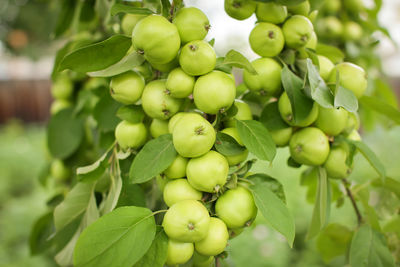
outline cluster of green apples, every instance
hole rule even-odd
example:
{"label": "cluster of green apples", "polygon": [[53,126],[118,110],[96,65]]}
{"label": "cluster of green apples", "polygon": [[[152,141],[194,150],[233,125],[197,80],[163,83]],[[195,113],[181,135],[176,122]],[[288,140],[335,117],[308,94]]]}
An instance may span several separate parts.
{"label": "cluster of green apples", "polygon": [[[238,166],[247,160],[248,151],[244,150],[237,154],[226,156],[216,151],[214,147],[218,131],[231,136],[240,145],[244,146],[236,128],[236,119],[251,120],[252,114],[249,106],[243,101],[235,100],[236,92],[235,80],[232,74],[215,69],[217,58],[213,47],[204,39],[210,27],[208,17],[200,10],[193,7],[186,7],[179,10],[171,21],[160,15],[142,15],[128,14],[122,19],[121,28],[126,34],[132,32],[133,47],[129,52],[142,54],[146,60],[144,64],[138,68],[113,77],[110,84],[111,97],[125,105],[135,105],[137,111],[143,113],[143,120],[139,122],[121,121],[115,129],[115,137],[122,150],[138,150],[152,138],[156,138],[165,134],[171,134],[177,155],[170,166],[157,178],[165,203],[169,208],[164,217],[162,225],[169,238],[167,260],[168,265],[182,264],[192,259],[195,266],[210,266],[215,256],[223,252],[232,233],[238,233],[255,218],[257,211],[252,194],[243,185],[229,189],[225,186],[230,179],[229,171],[231,166]],[[228,116],[228,110],[234,106],[236,110],[235,115]],[[222,118],[220,123],[209,123],[217,118]],[[146,71],[150,68],[150,74]]]}
{"label": "cluster of green apples", "polygon": [[[310,12],[310,3],[306,1],[296,5],[286,6],[273,2],[264,3],[251,1],[225,0],[225,11],[235,19],[245,19],[255,13],[258,20],[249,37],[250,45],[253,51],[261,57],[251,62],[258,74],[252,74],[245,70],[243,75],[244,85],[250,92],[254,92],[267,97],[266,105],[276,105],[281,117],[287,127],[282,129],[269,131],[276,145],[280,147],[289,146],[292,159],[299,164],[314,166],[324,165],[330,178],[346,178],[352,169],[348,164],[351,151],[345,142],[334,142],[336,136],[340,135],[353,140],[359,140],[360,136],[357,131],[359,127],[358,115],[341,108],[327,108],[320,106],[317,102],[313,102],[313,106],[308,116],[300,121],[295,121],[290,100],[287,94],[282,88],[281,74],[282,66],[279,56],[289,50],[294,51],[297,58],[302,59],[309,57],[306,48],[316,51],[318,39],[310,18],[315,16],[315,12]],[[340,86],[352,91],[358,99],[363,95],[367,87],[366,73],[362,68],[352,63],[344,62],[335,65],[331,60],[324,56],[317,55],[319,63],[319,72],[321,77],[331,88],[334,94],[338,76]]]}

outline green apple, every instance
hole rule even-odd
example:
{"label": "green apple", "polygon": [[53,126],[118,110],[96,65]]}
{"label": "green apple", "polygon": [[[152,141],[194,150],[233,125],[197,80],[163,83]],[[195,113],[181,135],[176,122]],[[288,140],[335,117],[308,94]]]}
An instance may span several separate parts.
{"label": "green apple", "polygon": [[169,207],[181,201],[186,200],[201,200],[202,196],[201,192],[195,189],[188,183],[187,179],[176,179],[169,181],[165,186],[163,192],[163,197],[164,201]]}
{"label": "green apple", "polygon": [[318,115],[318,105],[315,101],[311,110],[307,117],[300,121],[296,122],[295,123],[294,118],[290,101],[288,96],[286,92],[283,92],[278,101],[278,108],[282,118],[285,122],[292,126],[294,126],[305,127],[310,125],[317,119]]}
{"label": "green apple", "polygon": [[56,160],[53,160],[50,166],[50,173],[53,178],[60,181],[63,181],[71,177],[71,170],[66,166],[65,165],[63,161],[59,159],[54,159]]}
{"label": "green apple", "polygon": [[200,254],[199,253],[195,251],[192,258],[193,262],[193,267],[208,267],[212,266],[212,265],[214,261],[214,256],[207,256]]}
{"label": "green apple", "polygon": [[161,135],[169,133],[168,128],[168,121],[159,119],[153,119],[150,125],[150,128],[149,128],[151,136],[154,138],[156,138]]}
{"label": "green apple", "polygon": [[200,191],[212,193],[218,192],[223,187],[227,180],[229,169],[229,165],[227,160],[224,156],[219,153],[212,150],[199,157],[190,159],[187,165],[186,169],[186,173],[188,181],[192,187]]}
{"label": "green apple", "polygon": [[253,51],[259,55],[263,57],[272,57],[276,56],[281,52],[283,48],[285,43],[283,34],[280,28],[272,23],[264,22],[259,22],[253,29],[250,34],[249,39],[250,45]]}
{"label": "green apple", "polygon": [[173,19],[173,23],[177,27],[181,40],[183,44],[196,40],[203,40],[206,36],[211,26],[207,17],[200,9],[193,7],[184,7],[177,12],[175,18]]}
{"label": "green apple", "polygon": [[194,102],[197,108],[206,113],[211,114],[216,114],[227,110],[230,108],[234,101],[236,93],[236,87],[235,83],[229,75],[221,71],[213,71],[209,73],[198,78],[196,82],[194,87],[193,94]]}
{"label": "green apple", "polygon": [[131,123],[127,121],[121,121],[117,126],[115,130],[115,136],[116,140],[121,148],[124,149],[131,148],[135,149],[141,147],[145,142],[147,138],[147,132],[146,128],[143,123]]}
{"label": "green apple", "polygon": [[349,134],[354,130],[358,130],[360,126],[360,121],[359,117],[357,113],[350,113],[349,111],[349,114],[345,129],[344,128],[344,133],[348,135]]}
{"label": "green apple", "polygon": [[209,229],[206,237],[199,241],[195,242],[195,250],[203,255],[210,256],[215,256],[221,253],[225,250],[229,236],[228,230],[226,224],[222,220],[217,218],[211,217],[210,222]]}
{"label": "green apple", "polygon": [[182,48],[180,53],[179,60],[180,65],[183,71],[190,75],[195,76],[203,75],[213,70],[216,64],[216,55],[214,50],[212,46],[208,42],[201,40],[196,40],[188,43]]}
{"label": "green apple", "polygon": [[308,15],[310,11],[310,5],[309,1],[305,1],[301,3],[296,5],[289,5],[287,6],[288,12],[292,14],[296,14],[305,16],[309,16]]}
{"label": "green apple", "polygon": [[71,79],[67,74],[63,73],[62,73],[58,75],[57,76],[52,84],[51,91],[52,95],[55,99],[59,100],[64,99],[62,100],[67,100],[71,98],[73,94],[74,89],[74,85]]}
{"label": "green apple", "polygon": [[170,266],[175,266],[179,264],[183,264],[189,261],[192,256],[194,252],[194,247],[193,243],[188,242],[190,243],[181,242],[170,239],[168,241],[167,255],[166,264]]}
{"label": "green apple", "polygon": [[179,155],[177,155],[172,163],[164,172],[164,173],[169,179],[173,179],[182,178],[186,176],[186,169],[188,161],[188,159],[183,157]]}
{"label": "green apple", "polygon": [[225,0],[224,3],[224,8],[226,13],[231,17],[238,20],[243,20],[249,18],[255,11],[256,7],[256,3],[255,1],[243,0]]}
{"label": "green apple", "polygon": [[341,8],[341,0],[328,0],[330,1],[325,1],[323,7],[324,11],[325,11],[329,14],[336,14]]}
{"label": "green apple", "polygon": [[203,204],[196,200],[184,200],[174,204],[169,208],[164,217],[162,225],[166,234],[167,234],[169,238],[174,239],[181,242],[194,242],[199,241],[203,239],[207,236],[208,231],[210,222],[210,217],[208,211]]}
{"label": "green apple", "polygon": [[239,186],[237,188],[231,189],[227,191],[221,196],[218,199],[215,206],[216,215],[225,222],[228,228],[234,229],[236,228],[240,228],[244,226],[255,218],[257,214],[257,208],[254,201],[252,194],[249,190],[243,187]]}
{"label": "green apple", "polygon": [[320,20],[317,25],[318,31],[319,32],[324,36],[335,39],[336,38],[342,36],[343,32],[343,26],[340,20],[334,16],[329,16]]}
{"label": "green apple", "polygon": [[304,47],[308,42],[311,38],[313,30],[314,32],[313,25],[307,17],[300,15],[294,15],[284,22],[282,29],[286,44],[287,47],[296,49]]}
{"label": "green apple", "polygon": [[347,62],[343,62],[336,65],[336,66],[333,70],[329,79],[329,82],[336,83],[337,71],[339,74],[339,84],[345,88],[353,92],[357,98],[360,98],[365,92],[367,88],[367,80],[365,70],[360,67],[352,63]]}
{"label": "green apple", "polygon": [[260,58],[253,61],[252,65],[258,74],[252,74],[246,70],[244,70],[243,77],[244,82],[248,88],[252,91],[256,91],[262,94],[270,95],[274,95],[280,92],[281,88],[281,73],[282,67],[278,62],[273,59],[269,58]]}
{"label": "green apple", "polygon": [[169,133],[173,133],[173,130],[176,124],[181,118],[187,114],[191,114],[190,113],[184,112],[179,112],[177,113],[171,117],[168,123],[168,129]]}
{"label": "green apple", "polygon": [[139,21],[135,27],[132,34],[133,43],[138,52],[143,53],[145,58],[151,63],[164,64],[173,60],[177,56],[180,46],[180,39],[178,31],[175,25],[171,23],[164,17],[160,15],[150,15]]}
{"label": "green apple", "polygon": [[[249,153],[247,149],[237,155],[225,156],[229,164],[229,166],[233,166],[238,164],[246,160],[248,156]],[[238,144],[242,146],[244,145],[240,137],[236,127],[232,127],[230,128],[226,128],[221,131],[221,132],[229,135],[235,139],[238,143]]]}
{"label": "green apple", "polygon": [[338,147],[334,147],[330,149],[330,152],[326,161],[324,164],[324,166],[327,172],[328,177],[336,179],[341,179],[345,178],[350,174],[351,170],[352,169],[347,166],[346,162],[348,155],[347,156],[347,151],[343,148],[339,146]]}
{"label": "green apple", "polygon": [[287,145],[289,142],[291,138],[293,132],[293,128],[292,127],[288,127],[288,128],[279,129],[277,130],[273,130],[269,131],[275,144],[279,147],[283,147]]}
{"label": "green apple", "polygon": [[143,92],[141,100],[143,109],[147,115],[153,118],[161,119],[165,120],[170,118],[176,113],[177,113],[182,103],[182,99],[173,98],[169,93],[165,85],[165,80],[154,80],[146,85]]}
{"label": "green apple", "polygon": [[335,136],[340,134],[345,128],[347,123],[348,117],[348,112],[341,107],[337,108],[325,108],[319,105],[319,110],[317,119],[315,122],[315,126],[322,130],[326,134],[329,136]]}
{"label": "green apple", "polygon": [[124,34],[131,36],[132,34],[132,32],[134,28],[139,21],[147,16],[148,15],[134,14],[129,14],[129,13],[124,15],[121,22],[121,27]]}
{"label": "green apple", "polygon": [[343,1],[344,7],[345,9],[355,14],[358,14],[365,9],[364,8],[363,0],[345,0]]}
{"label": "green apple", "polygon": [[237,109],[237,113],[232,117],[227,120],[224,124],[227,127],[236,127],[236,120],[252,120],[253,118],[253,116],[249,105],[245,102],[241,100],[237,99],[236,98],[234,104]]}
{"label": "green apple", "polygon": [[168,77],[166,83],[166,87],[169,91],[171,96],[177,98],[185,98],[192,94],[195,82],[195,78],[193,76],[189,75],[180,68],[175,68],[175,69],[171,71],[168,75]]}
{"label": "green apple", "polygon": [[343,24],[343,36],[344,40],[349,41],[357,41],[361,39],[363,35],[363,30],[361,26],[357,23],[353,21],[349,21]]}
{"label": "green apple", "polygon": [[179,67],[179,60],[177,55],[172,61],[165,63],[160,63],[150,62],[150,64],[152,67],[154,69],[164,73],[168,73],[174,69],[178,67]]}
{"label": "green apple", "polygon": [[314,30],[311,35],[310,39],[305,46],[305,48],[307,48],[311,49],[316,50],[318,41],[317,35],[316,34]]}
{"label": "green apple", "polygon": [[126,72],[113,77],[111,80],[110,85],[111,96],[117,101],[127,105],[133,104],[137,102],[141,97],[145,84],[145,80],[141,75],[136,72],[132,71]]}
{"label": "green apple", "polygon": [[318,55],[319,65],[319,73],[322,79],[326,81],[328,81],[329,78],[335,66],[327,57],[320,55]]}
{"label": "green apple", "polygon": [[258,21],[267,22],[275,24],[279,24],[284,22],[288,14],[286,6],[281,5],[274,2],[272,2],[260,3],[262,2],[258,3],[256,9],[256,14],[255,12]]}
{"label": "green apple", "polygon": [[72,103],[70,101],[63,99],[56,99],[56,100],[52,102],[50,109],[50,114],[53,115],[57,113],[62,110],[72,106]]}
{"label": "green apple", "polygon": [[300,130],[294,133],[291,139],[289,144],[291,157],[297,162],[301,164],[316,166],[321,165],[325,162],[329,154],[330,147],[329,146],[329,141],[327,137],[320,129],[313,127],[308,127]]}
{"label": "green apple", "polygon": [[201,115],[194,113],[188,113],[176,122],[175,126],[172,133],[173,137],[173,143],[176,150],[181,156],[186,157],[198,157],[208,152],[212,147],[216,139],[216,134],[214,129],[212,125],[205,119]]}

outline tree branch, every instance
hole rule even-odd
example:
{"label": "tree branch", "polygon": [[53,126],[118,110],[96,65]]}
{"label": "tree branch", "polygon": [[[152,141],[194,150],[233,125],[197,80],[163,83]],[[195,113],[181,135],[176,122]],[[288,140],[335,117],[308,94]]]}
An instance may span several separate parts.
{"label": "tree branch", "polygon": [[357,217],[358,225],[362,225],[361,224],[363,220],[362,216],[356,202],[351,190],[349,186],[350,184],[346,179],[342,179],[342,181],[344,185],[346,192],[351,201],[353,207],[355,211]]}

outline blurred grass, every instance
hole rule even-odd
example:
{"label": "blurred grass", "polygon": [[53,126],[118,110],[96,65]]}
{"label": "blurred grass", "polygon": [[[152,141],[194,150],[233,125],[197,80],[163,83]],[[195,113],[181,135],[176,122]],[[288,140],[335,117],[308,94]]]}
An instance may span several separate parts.
{"label": "blurred grass", "polygon": [[7,125],[0,127],[0,266],[5,267],[22,267],[20,266],[41,267],[52,266],[49,260],[42,256],[38,257],[33,257],[29,256],[28,240],[31,227],[34,222],[45,210],[45,202],[48,194],[38,183],[38,173],[45,160],[44,150],[45,134],[44,128],[39,126],[25,126],[15,120]]}

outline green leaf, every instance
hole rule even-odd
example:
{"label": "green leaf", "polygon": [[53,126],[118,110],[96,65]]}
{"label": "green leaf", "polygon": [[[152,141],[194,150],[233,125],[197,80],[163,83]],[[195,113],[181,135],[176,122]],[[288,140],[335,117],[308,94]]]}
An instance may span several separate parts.
{"label": "green leaf", "polygon": [[276,147],[271,135],[268,130],[264,127],[262,123],[254,120],[237,120],[237,129],[240,137],[247,149],[252,153],[259,159],[264,160],[272,161],[276,154]]}
{"label": "green leaf", "polygon": [[80,48],[66,55],[61,62],[59,67],[59,71],[70,69],[77,72],[90,72],[102,70],[116,63],[122,59],[126,54],[126,53],[132,44],[131,38],[123,35],[114,35],[106,40],[93,44]]}
{"label": "green leaf", "polygon": [[118,200],[117,207],[128,206],[133,206],[146,207],[146,198],[143,188],[136,184],[123,184],[122,190]]}
{"label": "green leaf", "polygon": [[124,120],[133,123],[138,123],[142,122],[145,116],[145,114],[141,106],[139,105],[129,105],[127,106],[123,106],[119,108],[116,115],[122,120]]}
{"label": "green leaf", "polygon": [[311,223],[308,230],[307,236],[307,240],[311,239],[317,235],[325,226],[329,219],[330,211],[330,202],[331,198],[330,193],[330,186],[325,169],[319,166],[318,171],[318,180],[317,195],[313,212]]}
{"label": "green leaf", "polygon": [[381,100],[376,97],[367,96],[363,96],[363,97],[359,99],[360,103],[369,109],[379,113],[394,121],[395,123],[400,124],[400,111],[389,104]]}
{"label": "green leaf", "polygon": [[105,131],[113,131],[121,120],[116,116],[118,109],[123,105],[113,99],[108,91],[104,91],[100,99],[97,103],[93,111],[93,115],[98,124],[98,129]]}
{"label": "green leaf", "polygon": [[62,0],[61,9],[60,7],[60,12],[57,17],[59,17],[58,18],[54,32],[54,37],[57,37],[56,38],[60,36],[68,30],[71,26],[75,12],[75,9],[77,5],[77,1],[66,0]]}
{"label": "green leaf", "polygon": [[143,56],[135,52],[133,52],[124,56],[121,60],[114,64],[102,70],[97,71],[93,72],[89,72],[88,75],[92,77],[109,77],[117,75],[133,69],[134,68],[141,65],[144,61],[145,60]]}
{"label": "green leaf", "polygon": [[57,206],[54,211],[54,221],[56,229],[58,230],[63,228],[69,224],[85,212],[88,206],[94,187],[94,183],[77,183],[67,195],[62,203]]}
{"label": "green leaf", "polygon": [[299,122],[306,118],[309,114],[313,106],[314,101],[305,95],[302,89],[304,84],[302,80],[296,75],[286,66],[283,67],[281,77],[283,86],[289,98],[291,104],[293,116],[294,118],[294,122]]}
{"label": "green leaf", "polygon": [[134,7],[134,6],[122,4],[120,3],[115,3],[111,8],[110,14],[113,16],[120,13],[138,14],[145,15],[149,15],[154,13],[153,11],[147,8]]}
{"label": "green leaf", "polygon": [[234,138],[227,134],[221,132],[217,132],[215,144],[215,147],[218,152],[226,156],[231,156],[236,155],[241,153],[246,150],[245,149],[244,147],[238,144],[238,143]]}
{"label": "green leaf", "polygon": [[[275,0],[275,2],[276,2],[283,5],[289,6],[293,5],[297,5],[307,0]],[[266,2],[265,0],[264,2]],[[269,0],[268,2],[270,2]]]}
{"label": "green leaf", "polygon": [[52,116],[50,119],[47,130],[47,142],[50,152],[53,156],[57,158],[64,159],[73,154],[77,150],[83,139],[84,135],[84,129],[82,120],[74,116],[72,107],[67,109],[64,109]]}
{"label": "green leaf", "polygon": [[311,97],[321,106],[327,108],[332,108],[334,103],[334,97],[332,93],[329,88],[321,77],[317,68],[309,58],[307,60],[307,76],[311,91]]}
{"label": "green leaf", "polygon": [[148,142],[141,150],[134,159],[130,169],[130,181],[133,183],[143,183],[151,179],[166,169],[171,165],[177,154],[174,147],[171,134],[160,135],[159,137]]}
{"label": "green leaf", "polygon": [[252,193],[257,207],[263,216],[269,223],[272,227],[283,235],[287,240],[288,244],[292,247],[294,242],[295,234],[295,225],[292,216],[287,208],[280,198],[275,195],[271,190],[268,184],[264,183],[253,185],[249,187]]}
{"label": "green leaf", "polygon": [[154,238],[156,230],[156,226],[154,218],[151,211],[147,208],[133,207],[121,207],[105,215],[85,229],[79,238],[74,251],[74,266],[79,267],[129,267],[136,263],[146,252],[150,247]]}
{"label": "green leaf", "polygon": [[92,182],[98,180],[104,173],[108,167],[109,165],[107,158],[108,153],[105,153],[101,158],[92,164],[87,166],[77,168],[77,180],[81,182]]}
{"label": "green leaf", "polygon": [[259,121],[270,131],[285,129],[290,127],[282,118],[280,114],[278,106],[278,102],[272,102],[268,104],[267,104],[262,111]]}
{"label": "green leaf", "polygon": [[229,74],[230,73],[232,73],[232,66],[228,65],[229,64],[224,64],[224,59],[226,58],[222,57],[218,57],[216,61],[216,63],[215,70],[219,70]]}
{"label": "green leaf", "polygon": [[317,249],[321,255],[324,261],[328,263],[330,261],[334,258],[338,256],[346,254],[350,245],[353,233],[345,226],[335,223],[333,223],[328,225],[325,229],[323,229],[317,239],[316,244]]}
{"label": "green leaf", "polygon": [[385,180],[386,175],[386,171],[384,166],[382,163],[373,151],[364,143],[360,141],[357,141],[347,140],[351,143],[356,146],[356,148],[360,151],[370,164],[377,172],[380,176],[383,181]]}
{"label": "green leaf", "polygon": [[400,182],[392,178],[388,177],[387,176],[383,182],[382,179],[375,179],[372,183],[372,185],[382,187],[392,192],[400,199]]}
{"label": "green leaf", "polygon": [[350,265],[353,267],[388,267],[395,266],[394,260],[389,250],[384,236],[380,233],[371,228],[369,225],[362,225],[355,234],[353,238],[351,243],[350,254]]}
{"label": "green leaf", "polygon": [[320,43],[319,44],[318,42],[316,51],[318,55],[322,55],[326,57],[336,64],[344,60],[344,53],[339,49],[337,47]]}
{"label": "green leaf", "polygon": [[100,207],[101,214],[103,215],[112,211],[116,206],[118,202],[122,187],[122,180],[120,171],[119,166],[119,164],[115,164],[113,167],[113,171],[110,176],[111,180],[110,187],[109,187],[107,196],[102,203]]}
{"label": "green leaf", "polygon": [[43,252],[49,248],[51,243],[49,242],[49,238],[54,230],[53,217],[52,212],[49,212],[39,218],[34,224],[31,230],[29,237],[29,246],[31,255],[36,255]]}
{"label": "green leaf", "polygon": [[166,261],[167,257],[168,242],[168,238],[167,236],[161,227],[158,227],[156,235],[151,246],[147,252],[135,265],[135,267],[163,267]]}
{"label": "green leaf", "polygon": [[252,74],[257,74],[256,70],[254,68],[248,59],[240,53],[234,50],[230,50],[226,55],[224,59],[223,64],[239,68],[244,69],[251,73]]}
{"label": "green leaf", "polygon": [[352,91],[345,88],[339,85],[336,89],[334,103],[335,107],[342,107],[348,111],[353,113],[357,112],[358,108],[358,100],[357,98]]}
{"label": "green leaf", "polygon": [[262,184],[260,183],[267,185],[271,191],[285,203],[286,203],[286,199],[282,184],[276,179],[266,174],[262,173],[258,173],[245,177],[249,180],[256,184]]}
{"label": "green leaf", "polygon": [[170,13],[171,5],[170,0],[161,0],[161,13],[164,17],[168,18],[172,15]]}

